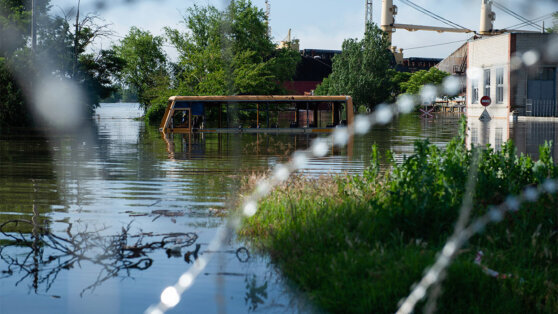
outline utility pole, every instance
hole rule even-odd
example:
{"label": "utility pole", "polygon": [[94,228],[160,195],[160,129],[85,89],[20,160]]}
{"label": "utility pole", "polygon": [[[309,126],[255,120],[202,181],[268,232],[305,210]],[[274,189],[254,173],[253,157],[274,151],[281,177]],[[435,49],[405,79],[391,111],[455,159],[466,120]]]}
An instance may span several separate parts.
{"label": "utility pole", "polygon": [[365,25],[365,31],[367,30],[368,24],[372,24],[373,22],[373,1],[371,0],[366,0],[366,6]]}
{"label": "utility pole", "polygon": [[35,53],[36,47],[36,14],[37,16],[36,7],[36,1],[39,1],[37,0],[32,0],[31,3],[31,11],[32,15],[31,28],[31,38],[32,52]]}
{"label": "utility pole", "polygon": [[76,16],[75,27],[74,42],[74,46],[73,65],[72,78],[74,78],[76,74],[77,69],[78,51],[78,46],[79,42],[78,38],[79,32],[79,26],[80,6],[80,0],[78,0],[77,11]]}

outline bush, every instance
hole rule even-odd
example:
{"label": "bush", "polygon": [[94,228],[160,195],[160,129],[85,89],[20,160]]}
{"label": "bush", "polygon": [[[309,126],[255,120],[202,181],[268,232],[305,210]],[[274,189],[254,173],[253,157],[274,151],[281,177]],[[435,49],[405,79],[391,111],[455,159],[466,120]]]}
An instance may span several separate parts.
{"label": "bush", "polygon": [[167,105],[162,103],[157,103],[150,106],[147,111],[145,117],[148,123],[158,125],[163,117],[166,109]]}

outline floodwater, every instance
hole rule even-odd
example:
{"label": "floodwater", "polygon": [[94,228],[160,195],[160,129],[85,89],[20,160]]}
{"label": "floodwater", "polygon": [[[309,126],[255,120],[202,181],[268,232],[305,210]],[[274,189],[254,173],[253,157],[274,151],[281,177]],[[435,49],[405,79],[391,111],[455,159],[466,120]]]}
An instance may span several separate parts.
{"label": "floodwater", "polygon": [[[103,104],[92,121],[83,125],[82,132],[67,134],[18,130],[0,132],[0,264],[0,313],[141,313],[151,305],[157,303],[164,288],[175,283],[180,275],[189,268],[198,256],[213,254],[211,262],[171,313],[196,312],[211,313],[282,312],[311,312],[312,308],[301,294],[288,285],[268,259],[249,250],[245,244],[233,239],[217,252],[207,251],[208,244],[224,221],[224,214],[237,197],[243,177],[255,173],[262,173],[287,158],[295,149],[308,148],[314,135],[235,134],[179,135],[165,140],[157,130],[136,119],[141,113],[136,104]],[[424,137],[441,147],[457,134],[459,116],[444,114],[428,120],[413,115],[402,117],[390,125],[375,129],[367,136],[355,138],[348,148],[333,151],[330,157],[311,160],[304,172],[310,175],[344,172],[359,172],[367,165],[372,144],[377,144],[381,151],[392,149],[398,159],[412,152],[413,141]],[[522,126],[505,134],[513,134],[531,134],[530,126]]]}

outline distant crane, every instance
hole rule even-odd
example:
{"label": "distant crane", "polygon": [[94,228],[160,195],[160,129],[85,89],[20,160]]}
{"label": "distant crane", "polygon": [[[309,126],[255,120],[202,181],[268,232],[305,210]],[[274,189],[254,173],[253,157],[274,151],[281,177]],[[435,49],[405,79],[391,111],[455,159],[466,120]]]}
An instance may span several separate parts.
{"label": "distant crane", "polygon": [[270,13],[271,15],[271,7],[270,2],[269,0],[265,0],[266,11],[265,12],[267,19],[268,32],[268,36],[271,38],[272,37],[271,24]]}
{"label": "distant crane", "polygon": [[[382,0],[381,29],[388,34],[388,40],[392,43],[392,34],[397,29],[405,29],[409,31],[418,31],[416,30],[443,32],[468,33],[474,33],[480,35],[487,36],[501,34],[507,32],[512,32],[517,31],[538,33],[533,31],[506,29],[497,30],[493,28],[496,15],[493,11],[492,6],[495,0],[481,0],[481,9],[480,26],[478,32],[464,27],[440,16],[416,4],[410,0],[399,0],[403,3],[418,11],[435,19],[445,24],[450,27],[427,26],[423,25],[399,24],[395,22],[395,16],[398,10],[397,6],[393,4],[393,0]],[[392,46],[391,48],[397,60],[402,60],[402,49],[397,52],[397,48]],[[503,5],[497,4],[499,7]]]}
{"label": "distant crane", "polygon": [[366,0],[365,3],[366,7],[365,24],[365,31],[366,31],[368,24],[372,24],[373,22],[373,1],[371,0]]}

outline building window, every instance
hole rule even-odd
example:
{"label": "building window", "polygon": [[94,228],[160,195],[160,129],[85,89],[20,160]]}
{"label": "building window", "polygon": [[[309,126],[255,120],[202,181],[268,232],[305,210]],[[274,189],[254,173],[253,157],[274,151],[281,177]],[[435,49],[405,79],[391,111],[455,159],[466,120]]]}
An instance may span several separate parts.
{"label": "building window", "polygon": [[496,103],[503,103],[504,97],[504,69],[502,68],[498,68],[500,69],[496,69]]}
{"label": "building window", "polygon": [[471,103],[478,103],[479,97],[478,79],[473,79],[471,83],[472,85]]}
{"label": "building window", "polygon": [[486,96],[490,97],[490,88],[491,80],[490,73],[490,69],[486,69],[488,70],[484,70],[484,96]]}

